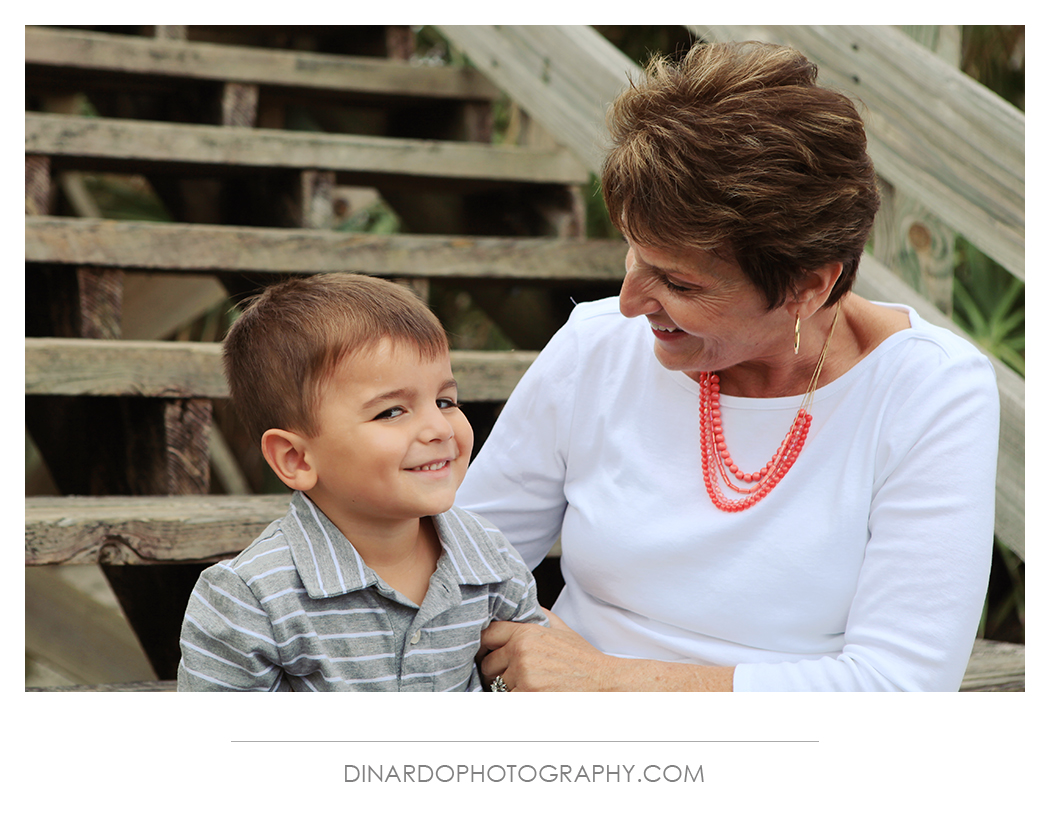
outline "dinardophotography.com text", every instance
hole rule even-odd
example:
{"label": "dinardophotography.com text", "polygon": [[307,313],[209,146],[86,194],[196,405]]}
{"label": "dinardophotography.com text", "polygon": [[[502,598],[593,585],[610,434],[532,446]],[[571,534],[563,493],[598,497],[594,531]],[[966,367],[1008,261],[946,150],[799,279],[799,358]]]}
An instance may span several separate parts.
{"label": "dinardophotography.com text", "polygon": [[660,765],[542,764],[493,764],[489,765],[457,764],[432,765],[403,763],[386,765],[345,764],[344,769],[344,781],[348,783],[562,783],[619,783],[628,782],[671,783],[704,783],[703,765]]}

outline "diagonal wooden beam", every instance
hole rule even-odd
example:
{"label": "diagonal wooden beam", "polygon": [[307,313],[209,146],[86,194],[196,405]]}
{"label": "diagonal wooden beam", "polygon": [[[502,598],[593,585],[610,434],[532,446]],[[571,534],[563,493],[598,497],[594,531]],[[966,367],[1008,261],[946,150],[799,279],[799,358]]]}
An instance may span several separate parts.
{"label": "diagonal wooden beam", "polygon": [[639,71],[639,66],[589,26],[437,26],[443,35],[468,55],[479,71],[504,90],[532,117],[573,152],[594,174],[599,171],[604,153],[605,137],[604,119],[607,106]]}
{"label": "diagonal wooden beam", "polygon": [[921,203],[1017,277],[1024,279],[1025,197],[1025,114],[893,26],[797,26],[687,26],[701,38],[723,40],[759,40],[787,44],[798,49],[820,67],[820,80],[860,100],[869,138],[869,151],[881,176]]}

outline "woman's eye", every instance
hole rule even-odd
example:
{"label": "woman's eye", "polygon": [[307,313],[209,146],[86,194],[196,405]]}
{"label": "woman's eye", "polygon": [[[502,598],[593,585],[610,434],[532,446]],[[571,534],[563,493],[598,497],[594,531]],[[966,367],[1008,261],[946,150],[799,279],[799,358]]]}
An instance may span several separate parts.
{"label": "woman's eye", "polygon": [[667,289],[673,292],[683,293],[695,291],[694,288],[678,284],[665,276],[661,276],[662,282]]}

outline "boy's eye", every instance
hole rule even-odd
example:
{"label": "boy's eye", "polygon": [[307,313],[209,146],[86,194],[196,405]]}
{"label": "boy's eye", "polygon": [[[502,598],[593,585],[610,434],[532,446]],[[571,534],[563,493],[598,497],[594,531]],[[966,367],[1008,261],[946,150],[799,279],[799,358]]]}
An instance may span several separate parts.
{"label": "boy's eye", "polygon": [[450,409],[461,408],[461,404],[454,399],[450,398],[439,398],[436,403],[440,409]]}
{"label": "boy's eye", "polygon": [[404,413],[404,409],[400,407],[391,407],[381,412],[374,418],[375,420],[393,418],[399,416]]}

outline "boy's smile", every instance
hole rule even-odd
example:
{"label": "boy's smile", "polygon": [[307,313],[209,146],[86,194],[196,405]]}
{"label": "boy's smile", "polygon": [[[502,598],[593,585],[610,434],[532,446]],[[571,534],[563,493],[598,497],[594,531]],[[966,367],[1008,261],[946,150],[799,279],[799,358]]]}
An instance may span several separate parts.
{"label": "boy's smile", "polygon": [[457,389],[447,354],[431,360],[421,359],[417,349],[382,338],[375,347],[342,360],[322,388],[317,413],[319,433],[307,440],[308,456],[316,471],[317,483],[307,494],[353,543],[353,533],[367,534],[382,526],[441,513],[450,508],[467,469],[473,442],[473,432],[457,401]]}

